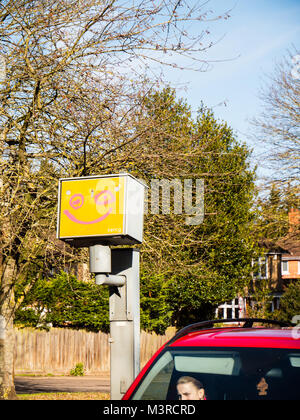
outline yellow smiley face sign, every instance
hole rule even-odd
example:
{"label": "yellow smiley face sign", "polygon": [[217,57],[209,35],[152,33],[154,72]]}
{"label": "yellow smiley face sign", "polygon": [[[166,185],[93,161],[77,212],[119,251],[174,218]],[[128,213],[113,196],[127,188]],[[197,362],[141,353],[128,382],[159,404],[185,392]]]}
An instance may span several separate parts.
{"label": "yellow smiley face sign", "polygon": [[125,178],[117,177],[112,178],[98,178],[61,180],[60,191],[60,209],[59,238],[66,238],[88,236],[98,236],[116,234],[122,234],[124,231],[124,208],[125,186]]}
{"label": "yellow smiley face sign", "polygon": [[[114,176],[106,176],[60,179],[59,190],[58,217],[57,236],[59,239],[72,242],[76,245],[76,238],[81,239],[80,246],[87,246],[90,241],[84,241],[83,238],[99,240],[104,239],[108,240],[115,236],[122,237],[122,235],[128,236],[128,221],[133,220],[129,213],[127,203],[135,201],[133,200],[128,200],[128,193],[134,191],[133,184],[140,192],[140,185],[138,185],[134,178],[128,175],[119,175]],[[141,195],[135,192],[135,200]],[[123,242],[122,243],[132,243],[140,241]]]}

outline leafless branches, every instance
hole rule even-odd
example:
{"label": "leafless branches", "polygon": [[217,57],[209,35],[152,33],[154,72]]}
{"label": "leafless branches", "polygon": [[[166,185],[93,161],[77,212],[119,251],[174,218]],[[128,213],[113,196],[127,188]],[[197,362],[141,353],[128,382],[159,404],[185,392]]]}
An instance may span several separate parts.
{"label": "leafless branches", "polygon": [[259,142],[267,151],[267,155],[268,161],[275,170],[273,180],[295,182],[299,185],[300,169],[300,134],[299,130],[300,124],[300,73],[297,77],[294,70],[295,64],[292,57],[300,57],[295,50],[295,53],[290,53],[283,62],[277,65],[273,76],[270,77],[270,82],[261,93],[261,100],[264,105],[264,110],[260,117],[254,121],[255,135]]}

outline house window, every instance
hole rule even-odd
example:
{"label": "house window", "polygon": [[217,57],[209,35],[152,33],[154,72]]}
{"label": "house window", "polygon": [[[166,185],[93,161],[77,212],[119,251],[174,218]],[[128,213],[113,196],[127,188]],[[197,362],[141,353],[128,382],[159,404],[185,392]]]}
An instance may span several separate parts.
{"label": "house window", "polygon": [[259,257],[257,261],[252,260],[253,274],[254,278],[259,279],[266,279],[268,276],[268,261],[266,257]]}
{"label": "house window", "polygon": [[281,296],[279,295],[274,295],[273,299],[271,303],[271,312],[275,312],[274,311],[279,309],[280,307],[280,300]]}
{"label": "house window", "polygon": [[300,274],[300,261],[298,261],[298,274]]}
{"label": "house window", "polygon": [[267,259],[264,257],[262,257],[258,260],[260,260],[260,275],[262,279],[266,279],[267,277],[268,266],[267,265]]}
{"label": "house window", "polygon": [[282,274],[289,274],[289,266],[288,261],[282,261]]}
{"label": "house window", "polygon": [[243,318],[245,313],[245,300],[241,297],[239,297],[229,302],[227,302],[219,306],[216,311],[216,317],[219,319],[234,319]]}

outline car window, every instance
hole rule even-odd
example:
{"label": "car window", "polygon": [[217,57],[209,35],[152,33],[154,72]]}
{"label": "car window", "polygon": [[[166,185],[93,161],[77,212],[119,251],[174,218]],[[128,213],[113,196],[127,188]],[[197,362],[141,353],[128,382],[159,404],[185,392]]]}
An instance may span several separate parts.
{"label": "car window", "polygon": [[178,400],[178,394],[176,385],[178,380],[184,376],[192,377],[202,383],[205,389],[206,399],[211,400],[248,400],[263,399],[300,400],[300,350],[251,348],[215,348],[193,348],[189,349],[171,348],[164,351],[156,360],[144,376],[131,399],[156,400]]}
{"label": "car window", "polygon": [[171,380],[171,376],[174,370],[174,362],[172,354],[169,352],[165,352],[154,365],[140,386],[133,399],[136,400],[166,400],[169,387]]}
{"label": "car window", "polygon": [[292,366],[293,367],[300,368],[300,354],[290,354],[289,357],[290,362]]}
{"label": "car window", "polygon": [[240,368],[240,359],[238,353],[227,353],[225,354],[219,353],[215,352],[198,352],[194,354],[188,355],[175,355],[174,357],[175,369],[180,372],[197,373],[215,374],[222,375],[238,375]]}

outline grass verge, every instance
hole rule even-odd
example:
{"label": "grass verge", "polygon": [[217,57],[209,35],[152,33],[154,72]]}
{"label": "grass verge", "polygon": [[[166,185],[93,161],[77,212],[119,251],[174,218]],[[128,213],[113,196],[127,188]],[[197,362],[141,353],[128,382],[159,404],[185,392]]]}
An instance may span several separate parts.
{"label": "grass verge", "polygon": [[70,393],[66,392],[60,392],[58,393],[48,393],[26,394],[18,394],[18,399],[21,400],[109,400],[111,395],[107,393],[91,392],[74,392]]}

